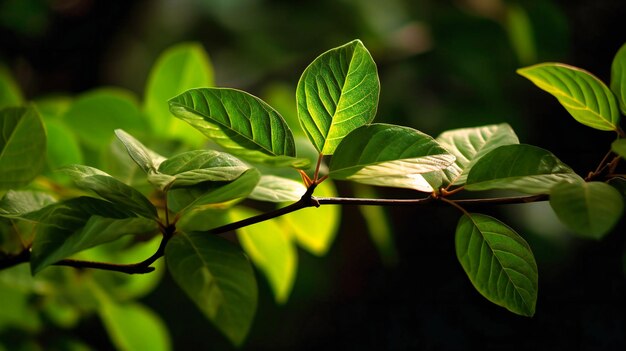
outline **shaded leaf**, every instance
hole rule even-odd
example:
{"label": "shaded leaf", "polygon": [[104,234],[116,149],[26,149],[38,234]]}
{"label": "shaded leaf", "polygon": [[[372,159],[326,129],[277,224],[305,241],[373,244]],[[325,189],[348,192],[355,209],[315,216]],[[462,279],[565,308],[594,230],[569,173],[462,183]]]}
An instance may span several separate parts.
{"label": "shaded leaf", "polygon": [[11,107],[0,110],[0,189],[7,189],[19,187],[30,183],[43,169],[46,157],[46,135],[39,113],[32,107]]}
{"label": "shaded leaf", "polygon": [[[397,251],[392,232],[393,225],[383,206],[358,206],[362,215],[373,243],[377,249],[383,263],[388,266],[392,266],[396,264],[398,259]],[[359,198],[378,198],[378,195],[374,188],[364,185],[354,185],[355,196]]]}
{"label": "shaded leaf", "polygon": [[456,129],[444,132],[436,139],[440,144],[456,157],[455,162],[455,167],[446,171],[445,174],[449,184],[460,185],[464,184],[471,169],[477,161],[489,152],[502,145],[516,144],[520,143],[515,133],[508,124],[504,123],[503,124],[482,126],[482,127]]}
{"label": "shaded leaf", "polygon": [[456,228],[455,243],[457,257],[475,288],[488,300],[513,312],[525,316],[534,316],[538,289],[538,269],[532,252],[527,242],[513,230],[495,218],[480,214],[472,214],[462,216]]}
{"label": "shaded leaf", "polygon": [[179,233],[168,242],[165,252],[165,256],[168,268],[176,282],[214,325],[219,330],[236,346],[242,345],[249,331],[257,306],[257,286],[253,271],[249,261],[238,248],[221,238],[200,233]]}
{"label": "shaded leaf", "polygon": [[[229,154],[212,150],[197,150],[182,153],[177,155],[162,162],[159,167],[157,177],[149,177],[149,181],[163,189],[172,189],[184,187],[189,187],[203,182],[216,181],[230,181],[236,179],[251,167]],[[166,175],[170,177],[160,177],[160,175]]]}
{"label": "shaded leaf", "polygon": [[270,175],[263,175],[257,185],[249,196],[249,198],[260,201],[279,202],[283,202],[298,201],[306,191],[306,187],[300,182],[287,178]]}
{"label": "shaded leaf", "polygon": [[159,316],[149,309],[138,303],[125,303],[119,304],[110,300],[101,301],[99,314],[111,340],[118,350],[130,351],[135,350],[171,350],[171,345],[168,330],[166,326]]}
{"label": "shaded leaf", "polygon": [[553,186],[562,181],[574,182],[583,180],[571,168],[563,163],[550,152],[535,146],[523,144],[507,145],[499,147],[485,155],[479,161],[475,163],[467,178],[466,189],[473,191],[495,189],[508,189],[530,194],[547,194]]}
{"label": "shaded leaf", "polygon": [[[249,226],[238,229],[237,236],[242,247],[252,261],[254,265],[260,269],[269,281],[277,303],[285,303],[290,295],[295,280],[297,268],[297,253],[296,248],[285,228],[275,218]],[[240,207],[235,207],[229,212],[232,223],[261,214],[251,209]]]}
{"label": "shaded leaf", "polygon": [[124,145],[129,155],[142,170],[147,174],[156,173],[161,163],[165,161],[165,157],[162,156],[144,146],[143,144],[122,129],[117,129],[114,131],[116,136]]}
{"label": "shaded leaf", "polygon": [[76,165],[72,165],[60,169],[63,173],[70,175],[78,187],[92,191],[104,199],[129,210],[143,217],[154,219],[158,218],[157,210],[154,206],[142,193],[114,178],[102,171],[88,166]]}
{"label": "shaded leaf", "polygon": [[7,217],[19,217],[32,212],[37,211],[48,205],[54,203],[55,199],[50,195],[46,193],[27,190],[28,191],[19,191],[9,190],[0,201],[0,216]]}
{"label": "shaded leaf", "polygon": [[23,98],[20,90],[18,86],[11,75],[9,71],[4,65],[0,65],[0,108],[11,106],[18,106],[22,104]]}
{"label": "shaded leaf", "polygon": [[530,80],[540,88],[556,97],[559,101],[578,122],[593,128],[607,131],[616,130],[620,117],[618,107],[614,96],[608,87],[600,80],[588,72],[576,67],[558,63],[544,63],[516,70],[519,74]]}
{"label": "shaded leaf", "polygon": [[600,182],[576,182],[572,183],[562,183],[553,187],[550,192],[550,204],[561,221],[572,231],[584,237],[596,239],[600,239],[610,231],[620,219],[623,212],[624,205],[621,194],[614,188],[607,184]]}
{"label": "shaded leaf", "polygon": [[[290,230],[299,245],[309,252],[316,255],[321,256],[325,255],[328,251],[335,237],[339,227],[341,210],[340,206],[322,206],[318,208],[313,207],[304,209],[279,217],[280,221]],[[335,186],[331,181],[327,180],[317,186],[315,190],[315,196],[324,197],[337,197],[337,192]]]}
{"label": "shaded leaf", "polygon": [[626,159],[626,139],[618,139],[613,142],[611,146],[613,152]]}
{"label": "shaded leaf", "polygon": [[175,45],[161,54],[151,69],[145,90],[145,96],[143,108],[155,133],[159,136],[172,136],[186,141],[194,145],[200,145],[204,140],[201,134],[182,121],[173,117],[169,110],[167,100],[189,89],[213,86],[213,69],[209,57],[200,43],[189,42]]}
{"label": "shaded leaf", "polygon": [[626,44],[623,44],[616,54],[613,60],[611,68],[611,80],[610,87],[613,92],[617,98],[617,101],[622,114],[626,115]]}
{"label": "shaded leaf", "polygon": [[169,100],[170,110],[174,115],[190,124],[224,148],[227,152],[251,161],[279,165],[288,165],[296,167],[308,166],[308,161],[295,158],[296,154],[294,140],[291,131],[284,120],[277,111],[258,98],[245,92],[233,89],[223,88],[202,88],[189,90]]}
{"label": "shaded leaf", "polygon": [[450,154],[431,137],[411,128],[385,124],[372,124],[358,128],[344,138],[337,148],[330,164],[330,177],[336,179],[345,179],[367,184],[398,187],[427,191],[433,191],[421,174],[446,168],[454,161],[454,156]]}
{"label": "shaded leaf", "polygon": [[332,155],[343,138],[353,130],[372,121],[376,113],[380,89],[380,85],[376,65],[370,54],[360,40],[355,40],[342,46],[327,51],[314,60],[304,71],[298,83],[296,94],[298,113],[301,125],[310,140],[319,152],[325,155]]}

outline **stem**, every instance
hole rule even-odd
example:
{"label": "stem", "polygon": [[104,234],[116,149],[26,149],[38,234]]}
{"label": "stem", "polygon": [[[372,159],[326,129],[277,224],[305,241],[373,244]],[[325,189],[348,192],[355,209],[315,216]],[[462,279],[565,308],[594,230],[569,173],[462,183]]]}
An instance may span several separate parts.
{"label": "stem", "polygon": [[319,172],[321,165],[322,160],[324,155],[321,152],[318,156],[318,157],[314,173],[313,182],[313,183],[317,183],[319,175]]}
{"label": "stem", "polygon": [[452,200],[450,200],[444,197],[441,197],[440,200],[451,205],[461,211],[461,212],[469,217],[470,217],[469,212],[468,212],[462,207],[454,201]]}

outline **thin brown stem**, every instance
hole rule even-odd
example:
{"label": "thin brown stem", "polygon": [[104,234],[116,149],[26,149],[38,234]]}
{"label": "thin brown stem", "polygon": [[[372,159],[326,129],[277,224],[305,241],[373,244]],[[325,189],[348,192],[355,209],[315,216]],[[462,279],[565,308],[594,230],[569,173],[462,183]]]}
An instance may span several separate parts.
{"label": "thin brown stem", "polygon": [[454,201],[443,197],[438,198],[442,201],[451,205],[457,209],[461,211],[461,212],[469,217],[469,212],[467,212],[464,208]]}
{"label": "thin brown stem", "polygon": [[319,172],[321,165],[322,160],[324,155],[321,152],[318,156],[318,157],[314,173],[313,182],[313,183],[317,183],[319,175]]}

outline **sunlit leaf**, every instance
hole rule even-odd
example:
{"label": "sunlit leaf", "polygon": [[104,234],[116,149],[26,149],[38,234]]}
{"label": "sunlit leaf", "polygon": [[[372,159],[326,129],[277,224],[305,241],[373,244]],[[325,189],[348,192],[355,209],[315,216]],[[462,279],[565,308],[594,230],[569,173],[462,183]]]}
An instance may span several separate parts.
{"label": "sunlit leaf", "polygon": [[135,189],[114,178],[102,171],[88,166],[76,165],[71,165],[61,169],[62,172],[71,176],[75,183],[78,187],[92,191],[104,199],[129,210],[141,216],[154,219],[158,218],[157,210],[154,206],[145,196]]}
{"label": "sunlit leaf", "polygon": [[137,99],[131,92],[116,88],[101,88],[80,95],[74,100],[63,118],[64,123],[75,133],[81,142],[93,149],[98,150],[108,145],[113,136],[114,129],[121,128],[130,132],[144,132],[147,128],[147,123],[139,109]]}
{"label": "sunlit leaf", "polygon": [[342,46],[330,50],[316,58],[304,71],[298,83],[296,94],[300,122],[309,139],[320,153],[331,156],[343,138],[353,130],[372,121],[376,113],[380,89],[380,85],[376,65],[371,55],[360,40],[355,40]]}
{"label": "sunlit leaf", "polygon": [[[325,255],[328,251],[336,235],[340,222],[340,212],[341,210],[339,206],[321,206],[318,208],[313,207],[304,209],[279,217],[279,218],[290,230],[294,236],[298,244],[309,252],[319,256]],[[337,197],[337,192],[333,183],[327,180],[321,183],[315,190],[314,195],[320,197]]]}
{"label": "sunlit leaf", "polygon": [[190,124],[224,148],[227,152],[251,161],[286,166],[303,167],[308,165],[308,160],[297,159],[293,136],[287,124],[277,111],[258,98],[245,92],[227,88],[202,88],[189,90],[169,100],[170,110],[174,115]]}
{"label": "sunlit leaf", "polygon": [[551,189],[550,194],[550,204],[561,221],[572,231],[582,236],[595,239],[600,239],[610,231],[620,219],[623,212],[624,205],[621,194],[614,188],[607,184],[600,182],[575,182],[573,183],[564,183],[558,184]]}
{"label": "sunlit leaf", "polygon": [[145,88],[144,111],[147,116],[152,127],[158,136],[172,136],[183,140],[195,145],[201,144],[204,140],[201,134],[196,131],[186,123],[173,117],[169,111],[167,101],[171,98],[189,89],[213,86],[213,69],[208,56],[200,43],[189,42],[176,45],[170,48],[161,54],[152,68]]}
{"label": "sunlit leaf", "polygon": [[330,164],[330,177],[336,179],[345,179],[372,185],[389,186],[423,190],[426,185],[430,188],[425,191],[433,190],[420,174],[444,169],[454,162],[455,157],[435,141],[432,137],[411,128],[385,124],[372,124],[358,128],[346,136],[336,150]]}
{"label": "sunlit leaf", "polygon": [[616,100],[610,89],[600,80],[588,72],[576,67],[558,63],[544,63],[520,69],[517,72],[531,81],[540,88],[556,97],[572,116],[579,122],[595,129],[609,131],[616,130],[620,116]]}
{"label": "sunlit leaf", "polygon": [[26,190],[27,191],[19,191],[9,190],[0,201],[0,216],[7,217],[18,217],[39,210],[44,207],[55,202],[55,199],[50,195],[46,193]]}
{"label": "sunlit leaf", "polygon": [[281,202],[298,201],[306,191],[306,187],[300,182],[286,178],[270,175],[263,175],[257,185],[249,196],[249,198],[260,201]]}
{"label": "sunlit leaf", "polygon": [[44,121],[45,123],[47,134],[47,159],[49,168],[53,170],[69,164],[83,164],[83,154],[78,140],[73,132],[61,121],[53,120]]}
{"label": "sunlit leaf", "polygon": [[[196,150],[179,154],[162,162],[158,169],[158,173],[157,177],[149,176],[149,181],[163,189],[172,189],[193,186],[203,182],[227,181],[231,181],[239,177],[251,167],[229,154],[212,150]],[[166,175],[170,177],[159,177],[158,175]]]}
{"label": "sunlit leaf", "polygon": [[43,169],[46,157],[46,134],[40,116],[33,107],[11,107],[0,110],[0,189],[7,189],[19,187],[30,183]]}
{"label": "sunlit leaf", "polygon": [[249,261],[241,251],[233,245],[221,238],[201,233],[184,233],[180,232],[169,241],[165,253],[166,262],[170,272],[177,283],[213,324],[219,330],[236,346],[241,345],[248,334],[257,306],[257,286],[253,271]]}
{"label": "sunlit leaf", "polygon": [[8,69],[4,65],[0,65],[0,108],[12,106],[17,106],[21,105],[23,100],[21,92],[18,86],[11,75]]}
{"label": "sunlit leaf", "polygon": [[195,186],[187,188],[172,189],[167,192],[168,202],[168,206],[172,212],[177,212],[181,215],[191,210],[196,210],[205,207],[228,207],[234,203],[245,199],[253,190],[260,178],[260,173],[255,169],[249,169],[238,178],[230,182],[209,182],[201,183]]}
{"label": "sunlit leaf", "polygon": [[494,189],[508,189],[530,194],[547,194],[553,186],[562,181],[574,182],[582,180],[571,168],[563,163],[550,152],[535,146],[522,144],[508,145],[499,147],[482,157],[479,161],[475,163],[467,178],[466,189],[474,191]]}
{"label": "sunlit leaf", "polygon": [[[255,266],[259,268],[268,279],[277,303],[286,303],[293,287],[297,269],[297,252],[294,243],[284,227],[275,218],[249,226],[238,229],[237,234],[240,244]],[[229,213],[233,222],[252,217],[261,213],[250,209],[241,207],[235,207]]]}
{"label": "sunlit leaf", "polygon": [[471,128],[464,128],[447,131],[438,136],[436,140],[452,154],[456,157],[455,161],[456,171],[448,170],[444,173],[447,177],[447,181],[451,184],[458,185],[464,184],[471,169],[476,162],[485,155],[499,146],[520,143],[515,133],[509,125],[505,123],[502,124]]}
{"label": "sunlit leaf", "polygon": [[611,80],[610,87],[613,92],[617,98],[618,104],[622,113],[622,114],[626,115],[626,44],[624,44],[618,51],[613,60],[611,70]]}
{"label": "sunlit leaf", "polygon": [[160,165],[166,158],[149,149],[131,135],[120,129],[114,131],[116,136],[122,143],[125,147],[129,155],[142,170],[147,174],[156,173]]}
{"label": "sunlit leaf", "polygon": [[480,214],[472,214],[462,216],[456,229],[455,242],[457,257],[475,288],[488,300],[513,312],[525,316],[534,316],[538,289],[538,269],[532,252],[527,242],[513,230],[495,218]]}
{"label": "sunlit leaf", "polygon": [[114,345],[120,350],[128,351],[141,350],[171,350],[171,344],[168,331],[166,326],[159,316],[149,309],[137,303],[125,303],[119,304],[110,300],[102,301],[99,310],[99,314],[106,329]]}
{"label": "sunlit leaf", "polygon": [[619,139],[615,141],[611,145],[613,153],[614,152],[626,160],[626,139]]}

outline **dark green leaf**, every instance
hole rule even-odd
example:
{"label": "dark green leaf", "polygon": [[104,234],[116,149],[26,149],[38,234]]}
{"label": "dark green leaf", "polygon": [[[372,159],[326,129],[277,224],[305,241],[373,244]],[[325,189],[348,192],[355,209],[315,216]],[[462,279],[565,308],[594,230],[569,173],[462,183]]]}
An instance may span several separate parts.
{"label": "dark green leaf", "polygon": [[17,106],[21,105],[23,100],[21,92],[18,86],[12,77],[8,69],[4,65],[0,65],[0,108],[11,106]]}
{"label": "dark green leaf", "polygon": [[9,190],[0,201],[0,216],[7,217],[19,217],[32,212],[37,211],[46,206],[51,204],[55,201],[53,197],[47,193],[32,191],[19,191]]}
{"label": "dark green leaf", "polygon": [[160,165],[165,159],[164,157],[149,149],[131,135],[120,129],[116,129],[115,132],[116,137],[123,143],[129,155],[142,170],[147,174],[156,173]]}
{"label": "dark green leaf", "polygon": [[330,177],[336,179],[345,179],[367,184],[407,188],[424,191],[432,191],[432,188],[421,175],[433,171],[444,169],[454,162],[455,157],[429,136],[411,128],[385,124],[372,124],[358,128],[346,136],[336,150],[330,164]]}
{"label": "dark green leaf", "polygon": [[270,175],[263,175],[257,185],[249,196],[249,198],[260,201],[279,202],[283,202],[298,201],[306,191],[306,187],[300,182],[286,178]]}
{"label": "dark green leaf", "polygon": [[234,181],[228,182],[209,182],[201,183],[193,187],[176,189],[168,191],[168,206],[172,212],[177,212],[181,215],[186,212],[204,207],[227,207],[246,198],[253,190],[259,181],[260,177],[260,173],[255,169],[249,169]]}
{"label": "dark green leaf", "polygon": [[535,146],[523,144],[507,145],[499,147],[485,155],[479,161],[475,163],[467,178],[466,189],[473,191],[496,189],[508,189],[530,194],[547,194],[553,186],[562,181],[573,182],[582,180],[572,169],[563,163],[550,152]]}
{"label": "dark green leaf", "polygon": [[331,156],[343,138],[353,130],[372,121],[376,113],[380,89],[380,85],[376,65],[371,55],[360,40],[355,40],[344,45],[328,51],[317,58],[309,65],[303,73],[298,83],[296,94],[300,122],[309,139],[320,153]]}
{"label": "dark green leaf", "polygon": [[[260,269],[268,279],[277,303],[285,303],[290,295],[295,280],[297,268],[297,251],[291,237],[284,227],[275,218],[242,228],[237,230],[237,236],[241,245],[256,267]],[[230,212],[231,222],[242,220],[261,214],[258,212],[244,207],[235,207]]]}
{"label": "dark green leaf", "polygon": [[624,205],[621,194],[614,188],[607,184],[600,182],[576,182],[572,183],[562,183],[553,187],[550,192],[550,204],[561,221],[572,231],[582,236],[595,239],[600,239],[610,231],[619,220],[623,212]]}
{"label": "dark green leaf", "polygon": [[459,221],[456,231],[455,242],[457,257],[475,288],[488,300],[513,312],[525,316],[534,316],[538,289],[538,269],[532,252],[527,242],[513,230],[495,218],[480,214],[463,215]]}
{"label": "dark green leaf", "polygon": [[618,104],[622,113],[622,114],[626,115],[626,44],[624,44],[618,51],[613,60],[611,70],[611,80],[610,87],[613,92],[617,98]]}
{"label": "dark green leaf", "polygon": [[239,249],[221,238],[200,233],[179,233],[168,242],[165,253],[166,262],[170,272],[177,283],[213,324],[219,330],[236,346],[241,345],[248,334],[257,306],[257,286],[252,267],[247,259]]}
{"label": "dark green leaf", "polygon": [[172,189],[193,186],[203,182],[227,181],[231,181],[239,177],[251,167],[229,154],[212,150],[197,150],[183,153],[168,159],[160,164],[156,177],[149,177],[149,181],[163,189]]}
{"label": "dark green leaf", "polygon": [[227,152],[251,161],[279,165],[288,165],[296,167],[308,166],[308,161],[295,158],[296,154],[294,140],[291,131],[279,113],[260,99],[245,92],[233,89],[223,88],[202,88],[189,90],[169,100],[170,110],[174,115],[190,124],[224,148]]}
{"label": "dark green leaf", "polygon": [[464,184],[471,169],[476,162],[485,155],[499,146],[520,143],[515,133],[507,123],[485,126],[481,127],[457,129],[443,132],[436,140],[452,154],[456,157],[454,165],[445,170],[445,175],[449,184],[460,185]]}
{"label": "dark green leaf", "polygon": [[148,80],[145,90],[144,110],[154,130],[158,136],[172,136],[186,141],[194,145],[200,145],[204,140],[203,136],[181,120],[174,118],[169,112],[167,100],[189,89],[203,87],[213,87],[213,69],[208,56],[201,44],[192,42],[178,44],[170,48],[161,54],[152,68]]}
{"label": "dark green leaf", "polygon": [[30,183],[43,169],[46,157],[46,134],[40,116],[33,107],[0,109],[0,189],[7,189],[19,187]]}
{"label": "dark green leaf", "polygon": [[558,63],[544,63],[520,69],[517,72],[531,81],[540,88],[556,97],[572,116],[579,122],[595,129],[609,131],[616,130],[620,116],[615,97],[607,86],[600,80],[588,72],[576,67]]}
{"label": "dark green leaf", "polygon": [[129,210],[141,216],[154,219],[158,218],[157,210],[154,206],[143,194],[131,187],[112,177],[104,172],[92,167],[79,165],[72,165],[60,169],[63,173],[70,175],[78,187],[92,191],[104,199]]}

